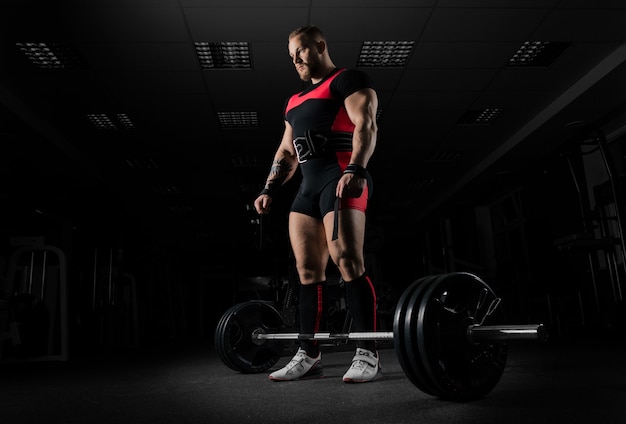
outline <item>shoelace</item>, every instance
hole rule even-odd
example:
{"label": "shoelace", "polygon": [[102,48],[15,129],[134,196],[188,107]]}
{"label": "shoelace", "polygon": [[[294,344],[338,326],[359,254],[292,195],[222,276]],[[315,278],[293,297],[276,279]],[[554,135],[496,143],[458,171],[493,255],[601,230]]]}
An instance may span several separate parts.
{"label": "shoelace", "polygon": [[360,370],[364,369],[367,367],[368,363],[362,360],[357,360],[353,362],[352,367],[352,368]]}
{"label": "shoelace", "polygon": [[302,363],[305,359],[305,355],[303,354],[297,354],[290,362],[289,364],[289,368],[292,368]]}

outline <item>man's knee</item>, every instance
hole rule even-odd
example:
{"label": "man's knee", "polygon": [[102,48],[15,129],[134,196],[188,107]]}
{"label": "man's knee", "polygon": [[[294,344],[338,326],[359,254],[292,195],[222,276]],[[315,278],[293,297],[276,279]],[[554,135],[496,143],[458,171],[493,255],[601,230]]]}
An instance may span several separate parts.
{"label": "man's knee", "polygon": [[298,274],[300,281],[300,283],[304,285],[317,283],[321,281],[325,280],[325,270],[320,268],[305,268],[297,267]]}
{"label": "man's knee", "polygon": [[360,276],[364,273],[364,266],[363,259],[356,255],[340,255],[335,262],[344,280],[349,281],[354,279]]}

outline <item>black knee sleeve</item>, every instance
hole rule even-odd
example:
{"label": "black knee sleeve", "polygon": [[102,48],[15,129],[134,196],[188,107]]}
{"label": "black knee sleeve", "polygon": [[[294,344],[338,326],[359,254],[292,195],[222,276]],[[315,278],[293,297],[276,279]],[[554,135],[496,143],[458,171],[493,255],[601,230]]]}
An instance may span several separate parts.
{"label": "black knee sleeve", "polygon": [[[300,286],[299,302],[300,332],[303,334],[313,334],[319,332],[324,314],[324,282]],[[317,356],[319,349],[319,344],[317,340],[302,340],[300,344],[302,349],[306,351],[309,356]]]}
{"label": "black knee sleeve", "polygon": [[[349,282],[345,282],[346,298],[349,310],[352,317],[354,331],[359,332],[369,332],[376,331],[376,324],[377,320],[376,313],[376,294],[375,289],[370,279],[365,274]],[[374,351],[376,350],[376,342],[369,340],[360,340],[355,344],[359,347]]]}

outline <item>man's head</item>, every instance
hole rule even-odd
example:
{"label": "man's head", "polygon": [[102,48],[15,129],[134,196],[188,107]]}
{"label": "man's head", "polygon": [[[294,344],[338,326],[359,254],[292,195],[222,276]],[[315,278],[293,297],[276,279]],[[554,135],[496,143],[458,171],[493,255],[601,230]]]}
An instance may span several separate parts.
{"label": "man's head", "polygon": [[334,66],[330,58],[324,35],[320,29],[314,26],[304,26],[296,29],[289,34],[289,42],[288,46],[289,54],[296,69],[300,77],[304,81],[317,80],[323,78]]}

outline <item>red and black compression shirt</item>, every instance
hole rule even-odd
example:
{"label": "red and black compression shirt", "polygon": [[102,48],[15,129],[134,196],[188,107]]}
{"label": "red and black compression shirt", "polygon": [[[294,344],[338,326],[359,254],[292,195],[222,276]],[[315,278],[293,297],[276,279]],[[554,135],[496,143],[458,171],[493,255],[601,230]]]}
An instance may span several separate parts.
{"label": "red and black compression shirt", "polygon": [[291,96],[287,102],[285,110],[285,120],[292,126],[294,138],[303,137],[307,131],[327,134],[331,132],[353,132],[354,126],[348,116],[343,102],[345,98],[362,89],[373,88],[373,83],[369,75],[359,70],[343,69],[335,69],[321,81],[308,87],[300,93]]}

